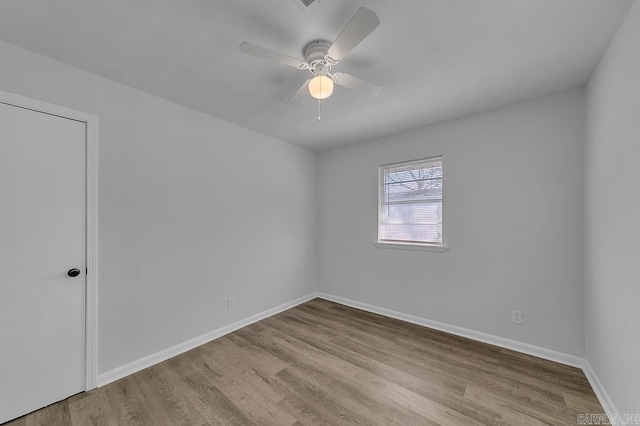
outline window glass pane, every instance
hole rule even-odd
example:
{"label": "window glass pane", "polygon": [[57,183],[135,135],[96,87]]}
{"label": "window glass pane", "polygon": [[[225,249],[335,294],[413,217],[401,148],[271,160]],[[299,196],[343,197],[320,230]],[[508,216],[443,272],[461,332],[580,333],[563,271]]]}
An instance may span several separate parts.
{"label": "window glass pane", "polygon": [[442,196],[443,174],[441,157],[418,162],[413,162],[381,167],[383,171],[379,217],[379,240],[425,243],[442,243]]}

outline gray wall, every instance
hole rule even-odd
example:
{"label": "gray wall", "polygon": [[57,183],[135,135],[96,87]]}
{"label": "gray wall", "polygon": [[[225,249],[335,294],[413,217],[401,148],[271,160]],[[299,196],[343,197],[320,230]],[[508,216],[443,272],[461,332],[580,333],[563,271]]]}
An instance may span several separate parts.
{"label": "gray wall", "polygon": [[[99,371],[104,372],[309,293],[316,288],[316,161],[314,153],[255,133],[7,44],[0,42],[0,90],[6,91],[98,115],[100,120],[99,274]],[[232,295],[237,298],[237,309],[226,311],[226,298]]]}
{"label": "gray wall", "polygon": [[636,1],[589,83],[587,102],[587,142],[586,263],[586,356],[620,413],[640,413],[640,188],[640,53],[640,4]]}
{"label": "gray wall", "polygon": [[[99,371],[104,372],[300,296],[317,289],[323,292],[578,356],[584,356],[586,319],[586,355],[620,412],[640,413],[639,379],[640,265],[635,254],[640,240],[638,182],[640,87],[640,58],[636,53],[640,32],[640,6],[636,2],[588,86],[586,123],[584,90],[574,90],[361,144],[318,153],[317,180],[315,154],[1,42],[0,89],[95,114],[100,117],[100,328]],[[371,244],[376,239],[377,165],[440,154],[444,155],[445,175],[444,235],[450,251],[442,253],[378,249]],[[524,311],[524,326],[511,325],[509,315],[512,308]],[[237,310],[226,311],[226,297],[237,296]]]}
{"label": "gray wall", "polygon": [[[578,89],[361,144],[334,149],[319,154],[319,290],[334,295],[578,356],[584,356],[583,297],[583,237],[584,91]],[[443,154],[444,168],[444,240],[451,248],[443,253],[379,249],[371,244],[376,240],[378,165]],[[512,308],[523,310],[525,324],[519,327],[509,321]]]}

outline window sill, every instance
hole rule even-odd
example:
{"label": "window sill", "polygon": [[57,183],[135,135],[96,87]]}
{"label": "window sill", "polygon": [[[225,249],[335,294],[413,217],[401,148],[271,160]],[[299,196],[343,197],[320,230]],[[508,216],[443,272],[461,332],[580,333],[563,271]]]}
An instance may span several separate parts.
{"label": "window sill", "polygon": [[373,242],[373,245],[379,248],[389,249],[410,250],[417,251],[440,252],[440,253],[445,252],[450,248],[446,245],[424,244],[401,243],[391,242],[377,242]]}

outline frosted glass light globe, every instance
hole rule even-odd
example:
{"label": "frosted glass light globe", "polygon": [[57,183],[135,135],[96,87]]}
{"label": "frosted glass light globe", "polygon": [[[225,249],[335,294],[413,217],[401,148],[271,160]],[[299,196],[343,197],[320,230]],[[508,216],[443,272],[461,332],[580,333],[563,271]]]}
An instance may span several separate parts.
{"label": "frosted glass light globe", "polygon": [[334,85],[332,79],[325,75],[318,75],[310,81],[308,86],[310,95],[315,99],[322,100],[330,97],[333,91]]}

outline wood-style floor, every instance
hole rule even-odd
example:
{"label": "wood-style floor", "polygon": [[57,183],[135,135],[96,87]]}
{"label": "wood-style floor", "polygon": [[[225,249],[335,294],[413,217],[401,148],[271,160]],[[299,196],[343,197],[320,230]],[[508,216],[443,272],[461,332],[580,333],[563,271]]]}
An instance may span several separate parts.
{"label": "wood-style floor", "polygon": [[604,413],[581,370],[318,299],[309,302],[249,326],[169,360],[101,388],[77,395],[8,423],[12,426],[33,425],[261,425],[345,424],[380,425],[576,425],[578,413]]}

